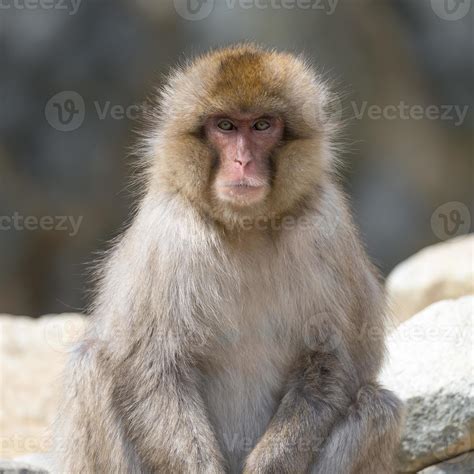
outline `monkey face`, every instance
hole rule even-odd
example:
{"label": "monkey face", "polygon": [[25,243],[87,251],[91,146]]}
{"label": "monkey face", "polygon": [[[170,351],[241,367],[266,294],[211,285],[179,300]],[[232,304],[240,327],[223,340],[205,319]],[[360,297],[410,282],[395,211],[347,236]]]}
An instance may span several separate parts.
{"label": "monkey face", "polygon": [[217,154],[216,170],[212,184],[212,192],[216,198],[232,206],[241,207],[254,205],[263,202],[270,192],[271,170],[270,158],[282,139],[284,130],[283,121],[281,117],[251,114],[234,114],[226,116],[214,116],[209,118],[204,125],[205,138]]}
{"label": "monkey face", "polygon": [[208,54],[176,71],[162,93],[159,114],[152,126],[157,132],[157,139],[148,142],[157,145],[152,151],[154,167],[150,175],[158,180],[161,189],[185,197],[206,214],[222,223],[234,223],[243,217],[277,217],[297,210],[307,197],[317,189],[326,172],[332,169],[330,132],[328,124],[308,121],[304,112],[323,107],[328,95],[325,86],[303,60],[292,55],[265,50],[253,45],[241,45]]}

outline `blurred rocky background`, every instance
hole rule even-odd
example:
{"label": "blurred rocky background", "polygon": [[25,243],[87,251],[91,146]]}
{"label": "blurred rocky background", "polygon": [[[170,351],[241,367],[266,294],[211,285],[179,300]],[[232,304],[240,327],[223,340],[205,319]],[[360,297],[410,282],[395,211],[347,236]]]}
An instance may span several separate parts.
{"label": "blurred rocky background", "polygon": [[0,151],[0,312],[33,316],[50,313],[84,310],[89,264],[120,230],[134,200],[129,185],[133,159],[128,153],[136,138],[143,102],[173,64],[187,56],[236,41],[252,40],[271,46],[302,52],[311,59],[341,94],[340,111],[345,122],[343,180],[353,199],[354,212],[371,255],[385,275],[398,263],[421,248],[470,231],[473,206],[473,9],[470,0],[341,0],[5,0],[1,2]]}

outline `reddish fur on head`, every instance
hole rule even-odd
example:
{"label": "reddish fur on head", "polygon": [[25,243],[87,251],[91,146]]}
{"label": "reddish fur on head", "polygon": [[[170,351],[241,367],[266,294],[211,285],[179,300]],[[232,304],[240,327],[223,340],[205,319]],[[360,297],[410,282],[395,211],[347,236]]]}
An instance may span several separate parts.
{"label": "reddish fur on head", "polygon": [[[329,127],[322,122],[318,124],[308,119],[307,111],[321,111],[326,105],[327,91],[311,69],[302,59],[291,54],[265,50],[250,43],[208,53],[174,73],[162,92],[159,125],[150,141],[152,148],[152,183],[158,191],[181,194],[203,212],[224,224],[233,224],[243,217],[277,217],[297,211],[300,206],[317,188],[331,167]],[[237,128],[230,133],[220,133],[217,124],[222,119],[230,120]],[[257,132],[252,127],[260,118],[271,122],[270,130]]]}

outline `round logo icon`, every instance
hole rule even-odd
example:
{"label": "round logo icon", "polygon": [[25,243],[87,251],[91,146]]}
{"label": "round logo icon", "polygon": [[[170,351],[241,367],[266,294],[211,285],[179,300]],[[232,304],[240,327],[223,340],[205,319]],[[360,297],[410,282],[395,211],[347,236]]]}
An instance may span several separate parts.
{"label": "round logo icon", "polygon": [[431,0],[431,6],[433,10],[439,18],[449,21],[456,21],[461,19],[465,17],[469,12],[472,4],[471,0]]}
{"label": "round logo icon", "polygon": [[343,340],[343,336],[335,324],[334,324],[330,314],[325,312],[321,312],[312,316],[305,321],[302,334],[305,345],[311,350],[323,350],[329,352],[331,352],[339,347]]}
{"label": "round logo icon", "polygon": [[80,127],[84,120],[85,114],[85,104],[81,95],[74,91],[63,91],[50,98],[45,107],[45,117],[49,124],[55,129],[59,131],[67,132],[75,130]]}
{"label": "round logo icon", "polygon": [[174,4],[176,12],[183,18],[186,20],[195,21],[202,20],[206,18],[210,15],[214,8],[215,4],[215,0],[174,0]]}
{"label": "round logo icon", "polygon": [[321,106],[311,99],[307,101],[303,104],[302,113],[303,119],[312,129],[316,130],[324,128],[325,125],[338,123],[341,119],[343,112],[343,105],[339,97],[334,95],[329,98],[327,103]]}
{"label": "round logo icon", "polygon": [[54,350],[58,352],[69,352],[82,336],[85,332],[86,326],[86,320],[84,319],[68,318],[65,320],[58,318],[52,318],[46,325],[44,328],[44,336],[46,344]]}
{"label": "round logo icon", "polygon": [[438,207],[431,216],[431,226],[434,233],[440,240],[446,240],[461,235],[466,234],[470,231],[471,223],[471,217],[470,212],[467,206],[460,202],[448,202]]}

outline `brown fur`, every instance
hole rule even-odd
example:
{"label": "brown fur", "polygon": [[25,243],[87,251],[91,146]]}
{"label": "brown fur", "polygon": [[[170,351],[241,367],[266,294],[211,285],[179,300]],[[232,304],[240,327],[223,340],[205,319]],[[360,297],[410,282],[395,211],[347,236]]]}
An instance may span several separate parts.
{"label": "brown fur", "polygon": [[[253,45],[241,45],[206,55],[174,73],[163,92],[161,109],[153,119],[146,150],[149,161],[147,189],[132,224],[103,264],[89,334],[71,358],[58,433],[61,472],[76,473],[238,473],[380,474],[393,472],[393,452],[398,439],[401,407],[395,396],[376,385],[384,351],[384,303],[381,287],[358,239],[343,196],[333,177],[332,122],[307,123],[302,112],[307,105],[323,108],[330,95],[305,62],[289,54],[263,50]],[[202,135],[202,123],[212,113],[234,111],[277,113],[286,120],[285,138],[272,156],[272,189],[266,201],[252,209],[237,210],[217,201],[209,191],[215,173],[216,155]],[[281,225],[290,217],[291,226]]]}
{"label": "brown fur", "polygon": [[[212,199],[209,193],[209,180],[212,175],[213,151],[204,143],[200,132],[205,118],[212,114],[235,111],[275,113],[283,117],[286,124],[286,138],[276,152],[274,157],[276,171],[271,194],[263,206],[252,210],[253,215],[279,216],[294,209],[306,194],[311,193],[324,172],[330,170],[331,159],[327,132],[331,125],[318,129],[304,118],[304,108],[323,109],[329,95],[322,83],[317,81],[307,64],[291,55],[264,51],[252,45],[244,45],[210,54],[189,65],[186,69],[175,72],[170,79],[171,87],[165,87],[160,113],[157,119],[162,125],[155,130],[150,140],[150,154],[158,157],[150,171],[158,189],[182,193],[195,204],[220,222],[230,223],[243,216],[229,215],[228,210]],[[179,156],[180,159],[169,160],[169,156]]]}

